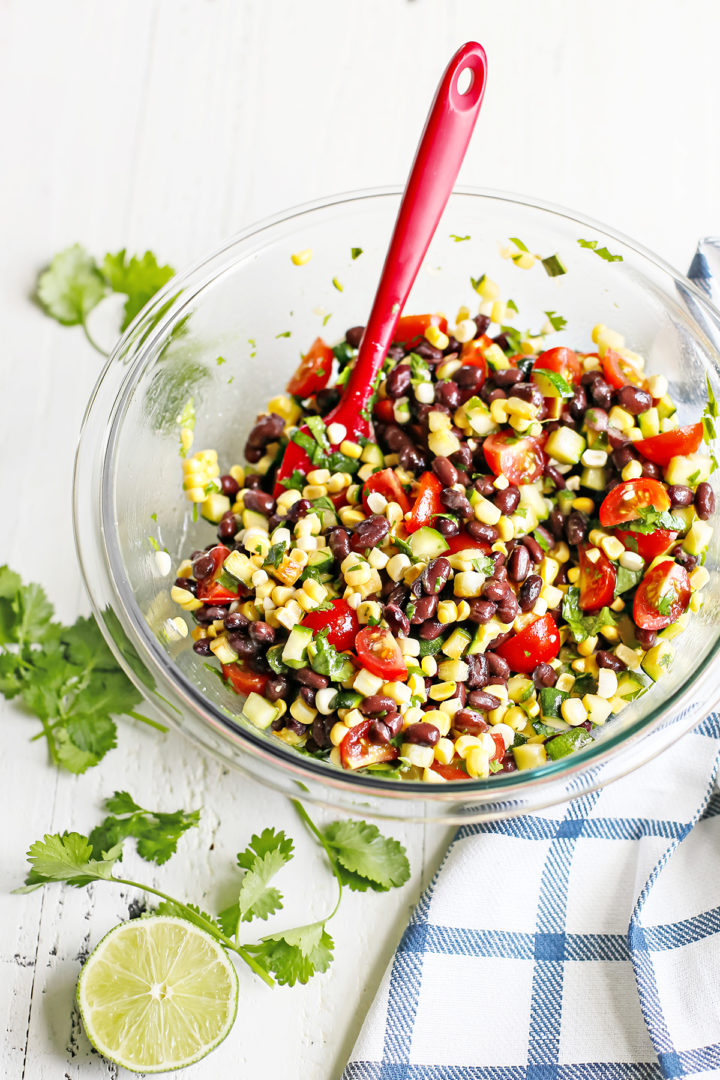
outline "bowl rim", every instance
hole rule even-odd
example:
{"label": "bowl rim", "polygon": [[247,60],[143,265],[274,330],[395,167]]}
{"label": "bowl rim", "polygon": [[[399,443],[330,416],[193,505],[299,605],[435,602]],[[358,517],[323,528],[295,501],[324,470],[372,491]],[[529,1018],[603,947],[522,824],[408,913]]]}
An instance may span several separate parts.
{"label": "bowl rim", "polygon": [[[156,675],[168,680],[185,705],[205,724],[241,742],[243,748],[303,780],[312,777],[327,786],[357,795],[438,803],[471,802],[475,808],[551,788],[552,780],[577,785],[577,790],[547,799],[546,805],[587,792],[608,780],[607,776],[593,782],[593,773],[617,758],[621,751],[635,745],[669,721],[684,722],[683,732],[697,721],[691,699],[696,697],[699,680],[705,682],[720,649],[720,637],[697,670],[646,716],[636,720],[624,731],[595,742],[580,753],[521,773],[500,774],[486,780],[472,779],[449,785],[430,785],[422,781],[408,781],[329,768],[325,760],[314,759],[231,720],[177,666],[159,644],[137,605],[124,568],[116,535],[105,526],[114,521],[114,494],[115,450],[127,399],[132,393],[135,375],[162,341],[171,322],[228,267],[217,267],[212,274],[198,275],[242,243],[284,223],[321,210],[383,198],[399,198],[404,189],[397,184],[332,194],[282,210],[242,229],[174,276],[138,315],[118,341],[100,375],[86,407],[76,459],[73,514],[77,550],[86,587],[103,633],[113,647],[88,577],[78,522],[77,467],[86,426],[102,384],[129,347],[137,350],[130,363],[124,362],[124,371],[111,408],[103,445],[97,449],[102,454],[100,523],[105,568],[115,601],[122,605],[125,629],[133,628],[132,644],[143,648],[142,662]],[[640,243],[598,221],[561,206],[518,193],[458,185],[452,195],[477,197],[536,210],[600,232],[621,244],[682,285],[720,323],[720,312],[697,286],[665,260]],[[139,341],[135,340],[146,319],[160,311],[161,316]],[[696,333],[706,341],[709,353],[718,357],[717,348],[696,323]],[[145,694],[148,689],[124,663],[125,670]],[[646,763],[643,755],[630,768]],[[713,711],[720,691],[706,711]],[[514,812],[504,804],[502,814]],[[617,776],[631,770],[620,767]],[[522,805],[515,812],[526,812],[528,808]],[[716,361],[716,373],[720,378],[720,364]]]}

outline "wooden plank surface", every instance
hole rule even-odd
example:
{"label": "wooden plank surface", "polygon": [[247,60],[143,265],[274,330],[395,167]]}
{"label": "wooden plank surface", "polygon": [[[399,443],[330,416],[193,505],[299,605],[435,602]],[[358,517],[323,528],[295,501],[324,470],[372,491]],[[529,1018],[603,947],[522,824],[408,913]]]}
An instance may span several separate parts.
{"label": "wooden plank surface", "polygon": [[[466,183],[525,192],[573,207],[632,234],[684,269],[698,237],[720,226],[720,149],[716,135],[720,82],[715,69],[720,10],[714,0],[692,0],[680,6],[665,0],[608,0],[600,5],[568,0],[343,0],[122,0],[112,5],[83,0],[0,0],[0,175],[3,197],[0,252],[0,510],[1,560],[44,584],[65,620],[86,609],[73,548],[70,509],[72,458],[84,405],[99,371],[99,358],[76,330],[65,330],[45,319],[29,301],[36,273],[54,251],[79,240],[93,251],[153,248],[162,259],[182,267],[229,234],[269,213],[320,195],[403,180],[439,72],[457,43],[475,36],[488,48],[491,77],[484,112],[460,179]],[[47,765],[42,744],[27,742],[35,726],[19,709],[0,701],[3,747],[0,863],[0,1012],[8,1021],[0,1054],[0,1075],[15,1080],[91,1080],[116,1074],[90,1051],[71,1005],[80,961],[106,930],[127,914],[131,897],[110,886],[10,896],[23,875],[25,848],[46,830],[92,827],[105,794],[125,786],[149,806],[204,806],[202,827],[182,840],[182,853],[156,876],[166,887],[210,905],[224,901],[231,885],[233,856],[252,831],[270,823],[292,831],[300,853],[287,875],[288,920],[321,916],[333,894],[331,882],[285,799],[223,769],[183,741],[122,725],[119,748],[83,778],[61,775]],[[214,1056],[187,1071],[188,1080],[229,1077],[337,1078],[414,899],[447,843],[447,830],[398,825],[393,830],[407,845],[414,869],[410,884],[385,896],[349,895],[333,927],[338,956],[329,974],[301,988],[270,991],[241,970],[241,1007],[235,1031]]]}

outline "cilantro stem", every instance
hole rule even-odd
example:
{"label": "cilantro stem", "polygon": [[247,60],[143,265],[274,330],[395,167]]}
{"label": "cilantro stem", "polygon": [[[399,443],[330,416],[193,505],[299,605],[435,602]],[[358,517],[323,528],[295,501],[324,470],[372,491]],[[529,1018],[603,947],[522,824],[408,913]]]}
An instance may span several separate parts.
{"label": "cilantro stem", "polygon": [[138,721],[146,724],[158,731],[165,733],[168,731],[168,727],[142,714],[140,714],[134,711],[129,711],[125,714]]}
{"label": "cilantro stem", "polygon": [[197,924],[202,924],[203,928],[226,948],[237,953],[246,964],[270,987],[275,986],[275,981],[263,967],[257,963],[247,950],[227,936],[219,929],[215,923],[207,920],[198,912],[189,908],[183,903],[153,887],[127,879],[112,877],[105,879],[158,896],[187,913],[188,920]]}
{"label": "cilantro stem", "polygon": [[327,921],[333,917],[337,911],[339,907],[342,895],[343,883],[335,855],[325,838],[310,817],[302,804],[297,799],[292,799],[291,802],[305,825],[308,829],[317,839],[325,851],[338,884],[338,898],[335,907],[325,921]]}
{"label": "cilantro stem", "polygon": [[107,359],[109,357],[109,353],[102,349],[98,343],[93,338],[90,333],[85,320],[83,320],[81,324],[85,336],[87,340],[94,349],[104,357]]}

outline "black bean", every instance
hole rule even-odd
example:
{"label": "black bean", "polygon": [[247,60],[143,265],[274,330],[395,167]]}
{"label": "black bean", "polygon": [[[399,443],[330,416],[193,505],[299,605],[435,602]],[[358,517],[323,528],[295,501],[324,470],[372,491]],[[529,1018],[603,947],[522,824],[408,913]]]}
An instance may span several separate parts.
{"label": "black bean", "polygon": [[425,458],[415,446],[408,441],[407,445],[402,446],[398,452],[399,463],[402,468],[409,472],[413,472],[417,473],[423,471],[425,467]]}
{"label": "black bean", "polygon": [[[505,683],[510,678],[510,668],[506,660],[494,652],[488,651],[486,655],[488,662],[490,674],[493,679],[497,679]],[[508,638],[513,635],[503,635],[504,638]]]}
{"label": "black bean", "polygon": [[540,663],[534,669],[532,675],[534,686],[538,689],[545,687],[550,687],[554,686],[557,680],[557,674],[553,668],[547,663]]}
{"label": "black bean", "polygon": [[[489,389],[489,390],[485,399],[488,404],[491,404],[495,400],[507,399],[507,394],[503,389],[499,388]],[[487,387],[483,387],[484,392]]]}
{"label": "black bean", "polygon": [[572,510],[568,517],[565,526],[565,531],[568,543],[571,545],[576,546],[583,542],[587,534],[587,521],[583,514],[577,510]]}
{"label": "black bean", "polygon": [[597,432],[608,430],[608,414],[606,410],[599,408],[590,408],[585,412],[584,423],[588,429]]}
{"label": "black bean", "polygon": [[403,733],[403,738],[408,742],[420,745],[429,746],[435,746],[439,740],[440,736],[440,732],[437,727],[429,723],[423,722],[416,722],[408,726]]}
{"label": "black bean", "polygon": [[219,539],[223,541],[233,539],[239,528],[237,519],[233,511],[228,511],[220,520],[217,531]]}
{"label": "black bean", "polygon": [[460,531],[460,527],[457,521],[454,519],[444,517],[436,519],[436,526],[439,532],[446,537],[456,536]]}
{"label": "black bean", "polygon": [[275,629],[267,623],[263,621],[250,622],[249,629],[249,635],[256,641],[264,645],[269,645],[273,643],[275,639]]}
{"label": "black bean", "polygon": [[275,500],[271,494],[258,490],[253,491],[246,491],[244,495],[244,504],[245,508],[252,511],[256,511],[268,516],[272,513],[275,507]]}
{"label": "black bean", "polygon": [[469,469],[472,465],[473,461],[472,452],[468,446],[463,443],[453,455],[453,463],[460,469]]}
{"label": "black bean", "polygon": [[477,329],[477,337],[480,337],[485,334],[490,325],[490,319],[488,315],[481,314],[474,317],[474,321]]}
{"label": "black bean", "polygon": [[499,698],[482,690],[474,690],[468,696],[468,702],[473,708],[481,710],[485,712],[497,708],[501,703]]}
{"label": "black bean", "polygon": [[294,671],[294,677],[303,685],[318,690],[327,688],[329,684],[329,678],[316,672],[311,667],[304,667]]}
{"label": "black bean", "polygon": [[476,491],[482,496],[487,497],[495,494],[496,490],[494,486],[494,476],[484,475],[476,478],[474,485]]}
{"label": "black bean", "polygon": [[489,681],[489,667],[487,659],[484,653],[471,654],[465,659],[468,667],[468,675],[466,684],[469,689],[478,689],[485,686]]}
{"label": "black bean", "polygon": [[421,576],[423,591],[430,595],[435,595],[441,592],[444,586],[450,577],[451,567],[448,559],[443,556],[439,556],[428,563]]}
{"label": "black bean", "polygon": [[392,633],[396,636],[408,636],[410,632],[410,621],[397,604],[386,604],[383,609],[383,615]]}
{"label": "black bean", "polygon": [[201,638],[194,642],[192,647],[196,654],[203,656],[211,656],[210,641],[208,638]]}
{"label": "black bean", "polygon": [[382,744],[388,744],[392,737],[389,729],[384,720],[376,719],[371,724],[367,733],[371,741]]}
{"label": "black bean", "polygon": [[653,479],[661,479],[663,475],[663,471],[661,467],[655,463],[647,461],[644,461],[642,465],[642,476]]}
{"label": "black bean", "polygon": [[220,476],[221,493],[231,498],[233,498],[237,493],[240,486],[233,476],[227,474]]}
{"label": "black bean", "polygon": [[339,403],[340,397],[340,391],[334,388],[330,387],[319,390],[315,396],[315,400],[318,411],[321,416],[325,416]]}
{"label": "black bean", "polygon": [[509,589],[505,596],[498,604],[496,612],[496,617],[502,622],[506,624],[512,623],[519,613],[519,606],[518,601],[514,593]]}
{"label": "black bean", "polygon": [[473,599],[470,603],[470,613],[468,617],[471,622],[479,624],[488,623],[495,613],[496,607],[496,603],[488,599]]}
{"label": "black bean", "polygon": [[544,554],[543,550],[538,541],[531,536],[524,536],[520,542],[526,548],[533,563],[538,564],[542,561]]}
{"label": "black bean", "polygon": [[581,386],[576,386],[572,398],[568,404],[568,410],[573,420],[580,421],[583,419],[587,405],[587,398],[585,389]]}
{"label": "black bean", "polygon": [[548,521],[550,531],[556,540],[563,540],[565,536],[565,520],[560,510],[556,507],[551,512]]}
{"label": "black bean", "polygon": [[218,620],[224,620],[226,613],[226,609],[218,605],[209,605],[194,612],[196,621],[202,625],[208,625]]}
{"label": "black bean", "polygon": [[618,657],[609,651],[601,650],[595,653],[595,657],[598,667],[612,670],[617,673],[625,670],[626,664]]}
{"label": "black bean", "polygon": [[448,487],[443,489],[440,495],[440,499],[444,507],[464,518],[468,518],[473,517],[473,510],[466,496],[452,488]]}
{"label": "black bean", "polygon": [[493,343],[499,346],[503,351],[508,352],[510,348],[510,342],[507,334],[503,332],[492,339]]}
{"label": "black bean", "polygon": [[195,596],[197,589],[197,582],[191,578],[185,577],[175,579],[174,586],[185,590]]}
{"label": "black bean", "polygon": [[492,376],[493,380],[497,386],[507,389],[522,381],[523,375],[521,371],[515,368],[506,369],[495,371]]}
{"label": "black bean", "polygon": [[413,347],[412,352],[424,359],[436,364],[443,357],[443,351],[431,345],[426,339],[422,339],[418,344]]}
{"label": "black bean", "polygon": [[521,611],[526,612],[532,610],[539,596],[543,586],[542,578],[536,574],[532,574],[525,579],[518,592],[518,603]]}
{"label": "black bean", "polygon": [[508,565],[508,575],[511,580],[518,584],[524,581],[530,572],[531,562],[529,551],[525,546],[521,544],[515,548],[510,557]]}
{"label": "black bean", "polygon": [[374,694],[363,699],[359,706],[361,713],[366,716],[373,717],[381,716],[382,714],[390,712],[395,709],[395,703],[393,699],[386,695]]}
{"label": "black bean", "polygon": [[383,718],[383,723],[385,724],[389,731],[391,738],[396,736],[401,731],[403,724],[403,720],[401,714],[397,711],[389,711]]}
{"label": "black bean", "polygon": [[[331,745],[329,737],[329,731],[327,726],[327,722],[330,718],[319,714],[314,720],[311,727],[312,737],[319,749],[324,749]],[[335,720],[334,715],[331,719]]]}
{"label": "black bean", "polygon": [[[283,418],[276,414],[270,413],[260,418],[251,431],[245,446],[245,455],[248,461],[253,462],[260,461],[266,445],[279,439],[284,430],[285,422]],[[248,486],[246,477],[245,488]]]}
{"label": "black bean", "polygon": [[653,630],[649,630],[637,627],[635,629],[635,635],[640,646],[645,650],[652,648],[657,643],[657,632]]}
{"label": "black bean", "polygon": [[610,458],[616,469],[621,470],[632,460],[635,460],[635,454],[630,445],[625,445],[617,448],[610,453]]}
{"label": "black bean", "polygon": [[300,687],[299,696],[303,702],[313,709],[315,706],[316,691],[312,688],[304,685]]}
{"label": "black bean", "polygon": [[245,615],[238,611],[225,614],[224,623],[226,630],[233,631],[243,630],[248,626],[249,621]]}
{"label": "black bean", "polygon": [[203,554],[193,561],[193,576],[200,582],[211,575],[216,567],[213,558],[209,554]]}
{"label": "black bean", "polygon": [[419,637],[423,640],[435,640],[444,633],[446,627],[436,619],[430,618],[423,623],[418,631]]}
{"label": "black bean", "polygon": [[495,578],[490,578],[484,583],[482,593],[484,599],[499,603],[503,600],[506,594],[509,590],[509,586],[505,583]]}
{"label": "black bean", "polygon": [[448,457],[439,456],[435,458],[432,463],[432,469],[433,471],[444,487],[452,487],[457,481],[457,470]]}
{"label": "black bean", "polygon": [[469,365],[464,365],[454,372],[453,377],[458,386],[464,389],[470,388],[474,391],[478,389],[482,381],[482,371],[477,367]]}
{"label": "black bean", "polygon": [[592,384],[589,388],[589,393],[595,405],[603,409],[607,410],[611,408],[613,398],[612,389],[608,383],[600,377],[593,380]]}
{"label": "black bean", "polygon": [[497,529],[493,526],[487,525],[478,521],[469,521],[465,527],[467,532],[475,541],[492,544],[497,541],[499,534]]}
{"label": "black bean", "polygon": [[346,557],[350,554],[350,534],[346,529],[339,527],[332,529],[328,535],[328,544],[334,558],[338,563],[342,563]]}
{"label": "black bean", "polygon": [[241,659],[248,659],[254,656],[260,651],[262,647],[260,643],[241,633],[232,633],[228,635],[228,643]]}
{"label": "black bean", "polygon": [[350,539],[350,545],[353,550],[358,552],[379,546],[389,533],[389,523],[384,516],[376,514],[358,523]]}
{"label": "black bean", "polygon": [[698,486],[695,495],[694,501],[696,513],[701,520],[707,520],[714,513],[715,507],[715,498],[713,490],[709,483],[705,482],[701,482]]}
{"label": "black bean", "polygon": [[517,383],[513,388],[512,395],[532,404],[538,409],[543,405],[544,401],[542,393],[540,389],[535,383]]}
{"label": "black bean", "polygon": [[652,397],[650,393],[637,387],[626,385],[617,391],[616,398],[618,405],[631,415],[636,416],[650,408],[652,405]]}
{"label": "black bean", "polygon": [[365,327],[358,325],[350,328],[346,331],[345,338],[347,344],[354,348],[359,348],[365,329]]}
{"label": "black bean", "polygon": [[695,499],[691,488],[685,485],[672,485],[667,489],[672,508],[681,507],[685,507],[691,505]]}
{"label": "black bean", "polygon": [[307,515],[312,509],[312,504],[308,499],[301,498],[291,505],[287,513],[287,522],[294,523]]}
{"label": "black bean", "polygon": [[415,602],[415,607],[411,619],[411,624],[418,625],[428,620],[432,620],[437,610],[439,601],[436,595],[427,595],[420,598]]}
{"label": "black bean", "polygon": [[557,489],[562,490],[567,486],[563,475],[555,466],[548,464],[544,465],[544,475],[550,479]]}
{"label": "black bean", "polygon": [[436,383],[435,392],[436,401],[445,405],[454,411],[460,403],[461,393],[457,383],[453,379]]}
{"label": "black bean", "polygon": [[508,516],[514,513],[518,506],[520,501],[520,491],[516,486],[511,485],[506,488],[496,492],[494,503],[504,516]]}
{"label": "black bean", "polygon": [[411,370],[409,365],[403,363],[394,367],[388,375],[386,381],[386,389],[387,397],[391,399],[397,399],[405,395],[408,391],[411,385]]}
{"label": "black bean", "polygon": [[688,571],[692,571],[698,565],[698,560],[696,556],[691,555],[685,551],[680,547],[673,549],[672,554],[675,559],[680,565],[685,567]]}
{"label": "black bean", "polygon": [[275,701],[285,697],[288,693],[289,685],[288,679],[282,675],[273,675],[267,680],[263,694],[271,701]]}
{"label": "black bean", "polygon": [[[479,735],[489,730],[489,725],[479,712],[468,709],[462,709],[455,713],[452,722],[454,729],[462,733],[472,735]],[[490,697],[493,695],[485,695],[485,697]]]}

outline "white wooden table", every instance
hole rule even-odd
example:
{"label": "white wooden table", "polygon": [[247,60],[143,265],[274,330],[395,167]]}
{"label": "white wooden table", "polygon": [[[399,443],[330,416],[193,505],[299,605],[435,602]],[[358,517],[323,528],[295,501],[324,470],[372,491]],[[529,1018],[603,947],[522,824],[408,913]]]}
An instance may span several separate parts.
{"label": "white wooden table", "polygon": [[[402,180],[441,68],[459,42],[476,36],[487,48],[491,73],[486,104],[460,180],[472,184],[528,192],[609,221],[685,269],[698,235],[720,228],[720,81],[716,73],[720,10],[714,0],[606,0],[601,6],[572,0],[435,0],[122,0],[112,5],[83,0],[0,0],[0,170],[3,209],[0,230],[0,484],[1,560],[46,586],[63,620],[87,609],[73,548],[69,505],[73,454],[85,401],[99,372],[99,359],[77,330],[66,330],[44,318],[28,299],[37,271],[54,252],[77,240],[93,251],[151,249],[179,268],[234,231],[271,212],[327,193]],[[0,1054],[0,1075],[8,1080],[88,1080],[117,1074],[89,1050],[72,1005],[81,958],[127,911],[132,897],[109,885],[81,891],[56,887],[24,897],[8,895],[25,873],[24,851],[44,831],[90,828],[99,818],[102,797],[126,787],[145,805],[170,809],[203,805],[202,826],[181,840],[179,855],[153,877],[170,891],[212,907],[229,901],[234,856],[253,832],[270,823],[291,830],[300,854],[285,875],[287,905],[282,926],[319,917],[333,895],[333,883],[284,798],[223,769],[177,736],[163,737],[122,722],[118,749],[82,778],[60,773],[49,766],[33,720],[3,701],[0,860],[0,1015],[8,1019]],[[229,1077],[337,1078],[410,909],[448,842],[446,829],[397,826],[391,829],[408,847],[414,874],[404,889],[381,896],[348,895],[331,929],[338,945],[331,972],[302,988],[269,990],[245,970],[240,971],[241,1005],[235,1031],[217,1052],[187,1072],[188,1078]],[[128,855],[127,870],[142,868]]]}

